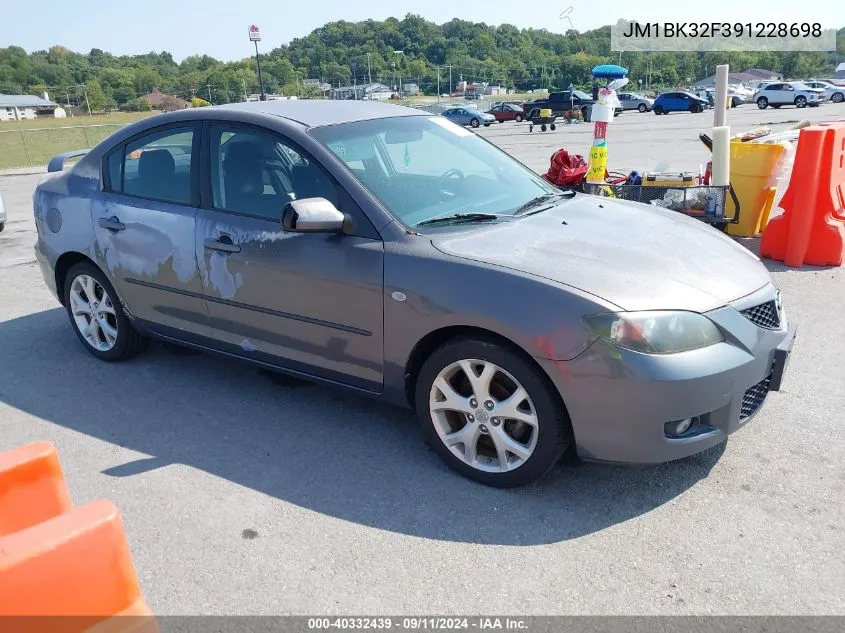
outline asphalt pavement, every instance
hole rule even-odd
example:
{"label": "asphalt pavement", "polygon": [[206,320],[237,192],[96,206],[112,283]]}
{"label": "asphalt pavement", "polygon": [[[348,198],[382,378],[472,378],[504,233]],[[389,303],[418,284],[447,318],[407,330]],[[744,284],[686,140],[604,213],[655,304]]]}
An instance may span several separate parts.
{"label": "asphalt pavement", "polygon": [[[93,359],[78,343],[63,312],[44,286],[31,249],[35,238],[30,200],[39,175],[0,176],[9,218],[0,246],[0,451],[40,438],[55,442],[76,504],[106,497],[121,509],[145,597],[157,614],[845,614],[845,530],[845,397],[842,386],[845,332],[838,318],[845,312],[845,268],[789,268],[766,262],[784,293],[788,316],[800,326],[783,391],[771,394],[760,414],[726,444],[693,458],[654,467],[620,467],[567,461],[538,485],[511,491],[489,489],[452,474],[422,442],[412,413],[333,389],[267,375],[245,365],[155,345],[131,363],[107,364]],[[612,167],[647,170],[666,160],[673,169],[696,169],[708,156],[696,135],[713,122],[710,114],[658,116],[633,112],[613,123],[608,134]],[[560,126],[556,132],[528,132],[526,125],[501,124],[480,132],[537,170],[546,170],[550,154],[561,146],[586,155],[593,126]],[[845,106],[828,105],[815,110],[739,108],[729,115],[735,130],[762,123],[845,117]]]}

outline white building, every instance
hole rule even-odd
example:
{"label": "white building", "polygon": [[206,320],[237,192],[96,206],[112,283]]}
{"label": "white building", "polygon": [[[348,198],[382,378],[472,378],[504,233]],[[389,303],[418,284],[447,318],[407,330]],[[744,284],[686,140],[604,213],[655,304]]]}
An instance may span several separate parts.
{"label": "white building", "polygon": [[35,119],[39,116],[45,116],[52,117],[57,107],[56,103],[40,97],[25,95],[12,95],[0,94],[0,121],[23,120],[28,120]]}

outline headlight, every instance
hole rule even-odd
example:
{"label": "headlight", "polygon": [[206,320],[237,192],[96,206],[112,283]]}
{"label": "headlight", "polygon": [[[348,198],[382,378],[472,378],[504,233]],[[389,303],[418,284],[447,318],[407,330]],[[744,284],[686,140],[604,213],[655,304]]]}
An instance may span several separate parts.
{"label": "headlight", "polygon": [[585,316],[584,321],[595,334],[618,346],[642,353],[653,354],[664,354],[682,352],[709,346],[724,341],[720,331],[710,319],[698,313],[679,311],[642,311],[598,314]]}

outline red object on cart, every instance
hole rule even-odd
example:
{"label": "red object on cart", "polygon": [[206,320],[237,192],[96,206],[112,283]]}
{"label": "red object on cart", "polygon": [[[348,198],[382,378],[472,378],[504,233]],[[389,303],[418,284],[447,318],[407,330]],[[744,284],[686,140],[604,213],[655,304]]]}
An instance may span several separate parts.
{"label": "red object on cart", "polygon": [[571,154],[564,149],[560,149],[552,155],[550,168],[545,175],[546,180],[558,186],[578,186],[582,184],[588,170],[588,165],[583,156]]}

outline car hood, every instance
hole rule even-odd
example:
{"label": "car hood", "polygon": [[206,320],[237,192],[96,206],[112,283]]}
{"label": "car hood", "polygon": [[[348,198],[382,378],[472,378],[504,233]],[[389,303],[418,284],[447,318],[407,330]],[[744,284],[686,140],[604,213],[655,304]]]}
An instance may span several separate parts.
{"label": "car hood", "polygon": [[680,213],[646,205],[580,194],[549,209],[529,216],[432,237],[433,246],[446,254],[513,269],[580,289],[626,310],[679,309],[703,312],[717,308],[755,291],[771,282],[771,276],[757,257],[714,228]]}

